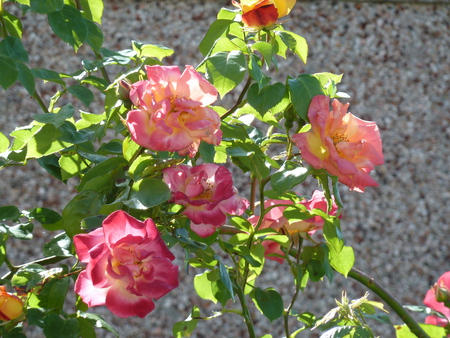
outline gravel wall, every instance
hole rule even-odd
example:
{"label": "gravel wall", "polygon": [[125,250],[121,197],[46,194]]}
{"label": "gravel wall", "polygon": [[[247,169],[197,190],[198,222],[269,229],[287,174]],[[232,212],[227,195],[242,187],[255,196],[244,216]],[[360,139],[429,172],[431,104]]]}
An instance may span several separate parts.
{"label": "gravel wall", "polygon": [[[355,266],[371,275],[388,289],[404,304],[420,304],[427,290],[443,272],[450,270],[449,236],[450,154],[450,2],[425,1],[414,3],[314,1],[297,3],[285,27],[307,38],[310,51],[307,66],[293,56],[280,63],[280,77],[325,71],[345,74],[339,89],[351,94],[350,111],[363,119],[376,121],[381,131],[386,164],[377,168],[374,177],[381,185],[377,188],[370,188],[363,194],[342,190],[345,207],[342,227],[347,243],[354,247],[357,258]],[[107,48],[114,49],[130,48],[130,39],[166,45],[177,53],[166,61],[177,65],[198,64],[201,58],[196,48],[220,7],[229,4],[225,1],[115,1],[105,1],[106,10],[103,22]],[[39,206],[61,209],[73,193],[72,188],[54,180],[34,163],[24,168],[6,168],[0,174],[0,205],[16,204],[23,208]],[[157,309],[145,319],[110,319],[124,337],[171,337],[172,324],[187,317],[192,305],[202,306],[202,315],[210,315],[214,305],[197,299],[189,283],[196,271],[191,271],[189,276],[181,273],[181,287],[157,302]],[[30,67],[47,67],[69,72],[78,68],[81,57],[93,58],[82,48],[79,56],[73,56],[72,50],[52,35],[42,23],[47,18],[38,15],[23,20],[26,46],[31,58]],[[322,315],[331,307],[343,288],[354,298],[362,296],[366,290],[350,280],[338,277],[332,285],[327,281],[313,286],[299,298],[295,308],[299,311],[310,310]],[[6,91],[0,88],[0,130],[7,134],[17,125],[26,125],[39,110],[23,89],[17,86]],[[227,315],[219,319],[201,323],[193,337],[245,337],[244,324],[235,316]],[[292,281],[284,267],[269,261],[261,287],[273,285],[290,295]],[[274,337],[282,337],[281,321],[271,323],[258,316],[259,334],[272,333]],[[40,255],[31,241],[28,248],[17,250],[16,263],[24,262],[29,254]],[[392,329],[380,326],[377,330],[382,337],[395,337]],[[48,84],[40,86],[46,101],[54,88]],[[107,311],[101,308],[94,311],[107,315]],[[181,265],[183,257],[179,251],[177,260]],[[38,239],[47,234],[37,232]],[[316,337],[307,333],[300,337]]]}

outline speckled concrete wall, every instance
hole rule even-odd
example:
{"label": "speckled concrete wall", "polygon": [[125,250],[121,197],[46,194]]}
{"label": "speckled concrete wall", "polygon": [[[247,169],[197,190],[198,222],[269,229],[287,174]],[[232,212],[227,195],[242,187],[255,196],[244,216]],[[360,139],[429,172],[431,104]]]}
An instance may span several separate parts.
{"label": "speckled concrete wall", "polygon": [[[306,38],[311,49],[307,66],[292,57],[281,63],[280,76],[326,71],[345,74],[340,89],[351,94],[350,111],[361,118],[377,122],[382,134],[386,164],[376,169],[374,177],[381,185],[377,188],[370,188],[363,194],[342,190],[345,207],[342,229],[348,244],[354,246],[357,258],[356,266],[374,277],[391,291],[404,304],[419,304],[429,287],[444,272],[450,269],[449,237],[450,233],[450,158],[450,4],[417,4],[367,3],[332,1],[317,1],[297,4],[286,27]],[[105,45],[112,49],[130,48],[130,39],[162,44],[174,49],[177,53],[167,61],[177,65],[198,64],[201,58],[196,48],[220,7],[227,5],[226,1],[167,1],[105,1],[106,10],[103,26],[106,37]],[[17,204],[24,209],[39,205],[60,209],[72,194],[71,188],[55,181],[35,164],[29,168],[9,168],[1,171],[0,190],[0,205]],[[172,324],[187,317],[191,305],[200,305],[208,313],[214,306],[196,298],[189,283],[182,283],[181,287],[157,302],[157,309],[145,319],[111,319],[124,337],[170,337]],[[51,34],[43,23],[45,16],[35,16],[38,20],[25,19],[24,24],[26,46],[30,54],[37,54],[29,60],[32,67],[54,67],[61,71],[72,71],[78,68],[80,56],[72,56],[71,50]],[[354,298],[362,296],[366,290],[353,281],[338,277],[332,286],[328,281],[311,287],[297,302],[297,311],[313,310],[321,315],[335,304],[332,298],[339,297],[343,287]],[[39,110],[18,85],[6,92],[0,89],[0,130],[8,134],[16,124],[26,125]],[[223,319],[200,324],[194,337],[245,337],[243,323],[236,317],[227,314]],[[261,286],[275,285],[278,289],[290,293],[291,280],[285,266],[270,263]],[[259,334],[272,332],[275,338],[282,336],[280,321],[269,323],[261,318]],[[19,263],[30,254],[39,255],[31,242],[27,250],[18,250],[16,259]],[[394,337],[392,329],[376,325],[381,337]],[[47,100],[54,89],[48,85],[40,85]],[[193,272],[189,275],[181,274],[181,282],[191,280]],[[97,309],[99,313],[106,314],[105,309]],[[181,252],[177,260],[183,262]]]}

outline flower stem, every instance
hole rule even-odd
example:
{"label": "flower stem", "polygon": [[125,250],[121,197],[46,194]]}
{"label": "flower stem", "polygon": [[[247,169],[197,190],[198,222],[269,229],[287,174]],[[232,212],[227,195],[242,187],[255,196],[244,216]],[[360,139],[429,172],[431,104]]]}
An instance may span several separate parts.
{"label": "flower stem", "polygon": [[256,338],[256,336],[250,312],[245,298],[244,291],[246,281],[244,279],[244,284],[242,288],[239,285],[235,286],[235,290],[238,297],[240,301],[242,309],[242,314],[249,334],[249,338]]}
{"label": "flower stem", "polygon": [[399,316],[413,333],[419,338],[430,338],[410,315],[396,299],[390,293],[371,277],[360,271],[354,268],[352,268],[348,274],[349,277],[357,281],[371,290],[377,295],[393,309]]}
{"label": "flower stem", "polygon": [[253,81],[251,77],[249,75],[247,82],[234,106],[223,115],[221,116],[221,120],[223,120],[227,117],[233,114],[240,106],[243,100],[246,93],[250,87]]}
{"label": "flower stem", "polygon": [[37,102],[44,113],[49,113],[49,112],[46,106],[36,90],[35,90],[32,96]]}

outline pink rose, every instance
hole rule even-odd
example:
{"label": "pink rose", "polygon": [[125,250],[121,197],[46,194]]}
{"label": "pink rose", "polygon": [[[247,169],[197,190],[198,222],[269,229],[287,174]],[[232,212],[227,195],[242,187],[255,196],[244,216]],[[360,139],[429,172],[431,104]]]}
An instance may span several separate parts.
{"label": "pink rose", "polygon": [[153,299],[158,299],[178,286],[178,267],[170,262],[176,257],[167,248],[152,220],[148,219],[143,223],[120,210],[114,212],[103,221],[103,226],[87,234],[81,234],[74,236],[74,244],[79,260],[83,263],[87,263],[86,269],[80,273],[75,285],[75,291],[88,306],[106,305],[109,310],[116,315],[123,318],[134,316],[144,317],[153,310],[155,306]]}
{"label": "pink rose", "polygon": [[[319,216],[315,216],[308,219],[294,222],[291,222],[282,215],[287,206],[294,204],[289,200],[276,200],[270,199],[264,202],[265,209],[270,209],[264,216],[260,229],[268,228],[272,228],[278,231],[283,229],[289,233],[294,238],[299,235],[303,237],[306,235],[312,236],[316,231],[323,228],[324,222],[323,218]],[[319,209],[327,213],[328,207],[327,201],[323,192],[316,190],[310,200],[302,200],[300,203],[304,205],[308,210]],[[270,240],[262,241],[262,244],[265,248],[265,254],[267,258],[282,263],[284,258],[270,255],[273,254],[284,255],[280,247],[280,244]],[[249,222],[256,226],[260,217],[255,215],[248,218]],[[329,215],[335,216],[338,208],[334,201]],[[281,205],[279,206],[271,207],[275,205]]]}
{"label": "pink rose", "polygon": [[380,134],[376,123],[362,120],[347,112],[348,104],[344,105],[334,99],[332,103],[332,112],[329,108],[329,98],[325,96],[315,96],[310,104],[308,115],[312,128],[307,132],[293,135],[292,139],[301,151],[303,159],[316,169],[324,168],[332,175],[337,176],[340,182],[359,192],[364,192],[365,186],[379,186],[369,174],[373,170],[375,165],[380,165],[384,163]]}
{"label": "pink rose", "polygon": [[443,274],[438,280],[436,284],[427,292],[423,302],[426,306],[430,308],[443,314],[447,318],[442,318],[435,316],[429,316],[425,318],[425,323],[443,327],[449,324],[450,318],[450,309],[446,307],[443,301],[450,301],[450,271]]}
{"label": "pink rose", "polygon": [[151,150],[177,152],[182,156],[188,155],[192,157],[197,153],[201,140],[216,146],[220,144],[222,136],[220,129],[221,120],[218,114],[207,106],[216,101],[218,93],[216,89],[189,65],[182,74],[177,66],[157,66],[146,66],[148,80],[137,82],[131,85],[129,96],[136,109],[128,112],[126,121],[133,140],[138,144]]}
{"label": "pink rose", "polygon": [[177,165],[163,170],[164,177],[164,181],[169,187],[172,192],[172,202],[185,206],[183,213],[191,220],[191,229],[200,236],[207,237],[213,234],[219,226],[224,225],[227,218],[227,214],[236,215],[241,215],[250,204],[247,200],[239,196],[237,190],[233,185],[232,175],[228,169],[222,166],[215,164],[208,163],[192,167],[185,165]]}

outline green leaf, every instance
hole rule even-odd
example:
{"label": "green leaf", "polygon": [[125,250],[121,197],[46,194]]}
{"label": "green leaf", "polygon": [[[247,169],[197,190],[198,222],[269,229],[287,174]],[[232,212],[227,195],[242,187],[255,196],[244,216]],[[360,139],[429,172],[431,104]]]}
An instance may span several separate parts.
{"label": "green leaf", "polygon": [[41,207],[35,208],[30,210],[30,216],[40,223],[45,229],[50,231],[61,230],[63,229],[62,222],[62,218],[60,214],[53,210],[46,208]]}
{"label": "green leaf", "polygon": [[11,280],[11,285],[24,291],[24,292],[28,292],[32,289],[38,284],[42,282],[43,276],[40,274],[45,271],[44,267],[38,264],[30,264],[20,268],[13,276]]}
{"label": "green leaf", "polygon": [[64,232],[57,235],[43,246],[43,253],[45,257],[56,256],[69,257],[73,256],[71,252],[72,241]]}
{"label": "green leaf", "polygon": [[51,27],[55,34],[61,38],[65,42],[69,44],[77,51],[80,46],[85,42],[88,36],[88,28],[82,15],[77,9],[73,7],[68,5],[64,5],[62,9],[59,11],[48,14],[48,19]]}
{"label": "green leaf", "polygon": [[59,157],[54,154],[50,154],[52,155],[45,156],[37,159],[37,161],[42,168],[43,168],[49,173],[57,179],[62,181],[61,169],[59,165]]}
{"label": "green leaf", "polygon": [[297,78],[288,80],[288,86],[292,101],[293,106],[296,112],[303,120],[308,121],[307,115],[309,106],[313,97],[319,95],[323,95],[325,94],[322,86],[320,82],[317,78],[312,75],[308,74],[300,74]]}
{"label": "green leaf", "polygon": [[158,205],[169,200],[171,196],[171,192],[166,183],[159,179],[151,178],[145,178],[140,180],[133,184],[132,189],[129,200],[122,202],[127,206],[134,209],[144,210]]}
{"label": "green leaf", "polygon": [[52,82],[60,84],[63,86],[67,85],[65,83],[57,72],[51,70],[40,68],[32,68],[31,71],[34,77],[37,78],[43,79],[43,80]]}
{"label": "green leaf", "polygon": [[[70,277],[65,277],[63,278],[54,278],[44,284],[38,295],[39,303],[38,302],[39,307],[43,308],[60,313],[64,305],[66,297],[70,283]],[[44,325],[44,331],[45,329],[45,323]]]}
{"label": "green leaf", "polygon": [[246,73],[246,60],[244,55],[241,51],[224,52],[219,52],[207,58],[206,65],[207,72],[206,73],[208,79],[216,88],[221,96],[222,97],[237,86],[244,78]]}
{"label": "green leaf", "polygon": [[34,228],[33,223],[29,222],[27,223],[19,224],[14,226],[10,226],[2,224],[0,224],[0,233],[4,233],[9,235],[15,238],[25,240],[29,240],[33,238],[33,236],[32,232]]}
{"label": "green leaf", "polygon": [[264,59],[264,61],[268,67],[273,57],[274,52],[274,48],[272,44],[264,41],[259,41],[257,42],[251,46],[252,50],[257,50],[260,52]]}
{"label": "green leaf", "polygon": [[232,283],[227,267],[221,262],[219,257],[217,255],[216,258],[219,262],[219,271],[220,279],[223,284],[226,288],[230,294],[233,300],[235,299],[234,296],[233,287]]}
{"label": "green leaf", "polygon": [[309,173],[308,169],[304,167],[301,167],[292,162],[286,161],[278,171],[272,175],[271,180],[271,185],[274,190],[280,195],[304,181],[308,177]]}
{"label": "green leaf", "polygon": [[151,57],[156,58],[161,61],[164,58],[170,56],[174,53],[174,50],[161,45],[149,44],[139,42],[135,41],[132,41],[133,50],[134,50],[139,53],[138,54],[139,59],[140,58],[147,57]]}
{"label": "green leaf", "polygon": [[19,74],[19,71],[16,65],[16,63],[11,57],[4,55],[0,55],[0,70],[1,68],[0,77],[0,86],[1,86],[5,89],[9,88],[11,86],[15,83],[18,78]]}
{"label": "green leaf", "polygon": [[348,337],[347,335],[353,330],[353,326],[338,326],[337,327],[333,327],[333,328],[328,330],[321,335],[320,338],[344,338]]}
{"label": "green leaf", "polygon": [[284,310],[283,305],[283,301],[281,295],[277,291],[272,288],[270,288],[263,290],[260,288],[256,288],[254,292],[254,297],[255,303],[259,309],[271,322],[277,319],[282,316]]}
{"label": "green leaf", "polygon": [[86,190],[81,192],[77,195],[67,204],[62,213],[63,221],[64,228],[68,236],[72,238],[75,235],[82,232],[81,229],[81,223],[84,218],[91,216],[97,215],[100,209],[104,203],[104,196],[99,193],[95,191]]}
{"label": "green leaf", "polygon": [[259,94],[262,89],[270,82],[270,77],[267,76],[262,72],[261,67],[259,64],[259,60],[255,55],[251,54],[250,53],[249,70],[251,76],[255,81],[258,87],[258,91],[257,94]]}
{"label": "green leaf", "polygon": [[80,0],[80,3],[83,10],[83,16],[88,19],[98,23],[99,24],[103,23],[101,21],[103,13],[104,7],[103,0]]}
{"label": "green leaf", "polygon": [[277,31],[276,34],[280,36],[282,40],[289,49],[295,54],[306,64],[308,53],[308,46],[306,41],[307,40],[302,37],[292,32],[284,31]]}
{"label": "green leaf", "polygon": [[[96,88],[101,91],[105,91],[108,86],[109,85],[107,81],[102,78],[100,78],[92,75],[85,78],[80,82],[83,84],[88,84]],[[105,117],[104,114],[89,114],[91,115],[97,116],[101,116],[103,117],[102,121]],[[85,114],[89,113],[81,113],[81,115]],[[94,122],[96,123],[100,122],[98,121],[99,122]]]}
{"label": "green leaf", "polygon": [[353,266],[355,261],[355,257],[354,252],[352,247],[348,246],[344,246],[341,251],[337,253],[330,247],[329,254],[329,258],[331,266],[337,271],[346,277]]}
{"label": "green leaf", "polygon": [[45,316],[44,326],[43,330],[46,338],[62,338],[60,337],[69,338],[79,338],[79,330],[80,330],[78,322],[75,318],[70,318],[66,320],[61,318],[59,315],[53,313]]}
{"label": "green leaf", "polygon": [[285,85],[279,82],[272,85],[266,86],[260,90],[258,84],[253,84],[250,88],[247,95],[249,104],[257,111],[263,116],[267,112],[281,102],[284,97],[286,89]]}
{"label": "green leaf", "polygon": [[201,142],[200,146],[199,147],[199,151],[200,155],[204,162],[209,163],[214,163],[214,161],[215,153],[216,153],[214,145],[205,142]]}
{"label": "green leaf", "polygon": [[28,144],[27,151],[27,158],[37,158],[52,154],[65,148],[69,147],[71,143],[64,142],[60,140],[61,132],[54,125],[50,124],[45,124],[42,128],[36,135],[31,138]]}
{"label": "green leaf", "polygon": [[64,154],[59,158],[59,163],[61,170],[62,179],[65,180],[80,174],[84,170],[87,168],[87,165],[80,155],[77,153],[71,153],[69,154]]}
{"label": "green leaf", "polygon": [[198,319],[194,319],[192,318],[199,317],[200,317],[200,311],[198,307],[194,306],[191,311],[190,315],[184,320],[176,323],[173,326],[172,332],[174,337],[174,338],[178,338],[189,337],[195,329],[197,325],[198,321]]}
{"label": "green leaf", "polygon": [[25,49],[20,39],[12,36],[7,36],[7,37],[3,39],[0,43],[0,54],[7,56],[17,61],[24,62],[28,62],[28,54]]}
{"label": "green leaf", "polygon": [[32,13],[33,12],[42,14],[46,14],[54,12],[59,11],[63,8],[64,4],[64,0],[29,0]]}
{"label": "green leaf", "polygon": [[20,39],[22,37],[22,33],[23,29],[20,19],[13,15],[9,13],[3,8],[3,13],[2,13],[5,24],[7,30],[10,35]]}
{"label": "green leaf", "polygon": [[87,19],[83,19],[87,27],[88,33],[86,41],[92,48],[95,52],[99,53],[104,41],[104,36],[102,30],[92,21]]}
{"label": "green leaf", "polygon": [[77,191],[82,191],[86,183],[95,178],[96,177],[104,175],[105,173],[109,173],[128,164],[128,161],[121,157],[113,157],[104,161],[93,167],[86,173],[81,181],[77,187]]}
{"label": "green leaf", "polygon": [[59,128],[60,135],[59,140],[71,144],[77,144],[81,145],[95,136],[95,130],[89,129],[85,129],[77,130],[75,126],[69,121],[65,121]]}
{"label": "green leaf", "polygon": [[91,90],[81,85],[74,85],[67,88],[68,92],[76,97],[87,107],[89,107],[90,103],[94,100],[94,95]]}
{"label": "green leaf", "polygon": [[30,95],[33,95],[35,91],[35,80],[32,72],[31,71],[25,64],[21,63],[16,63],[17,69],[18,67],[19,73],[18,78],[19,80]]}
{"label": "green leaf", "polygon": [[0,131],[0,153],[2,153],[6,151],[9,147],[10,143],[9,139],[2,133]]}
{"label": "green leaf", "polygon": [[[436,338],[443,338],[447,337],[446,331],[443,327],[439,327],[434,325],[426,324],[419,324],[422,329],[427,333],[429,337]],[[397,325],[395,326],[396,338],[417,338],[417,336],[411,332],[407,325]]]}
{"label": "green leaf", "polygon": [[10,220],[14,220],[18,219],[21,215],[22,214],[19,209],[15,206],[3,206],[1,207],[0,208],[0,219],[1,221]]}
{"label": "green leaf", "polygon": [[78,310],[77,315],[79,318],[83,318],[87,320],[94,326],[108,331],[112,333],[117,337],[119,337],[119,335],[117,331],[103,319],[100,315],[92,313],[86,313]]}
{"label": "green leaf", "polygon": [[41,123],[48,124],[52,124],[57,128],[61,127],[67,119],[71,118],[74,114],[74,107],[69,103],[64,106],[55,113],[51,113],[37,114],[32,117],[37,121]]}
{"label": "green leaf", "polygon": [[202,274],[196,275],[194,278],[194,287],[198,295],[203,299],[210,300],[215,303],[220,302],[223,306],[231,297],[226,287],[221,283],[219,271],[217,269],[212,271],[206,271]]}
{"label": "green leaf", "polygon": [[213,22],[209,28],[205,36],[199,45],[199,50],[204,56],[208,55],[210,50],[218,39],[223,36],[226,36],[229,30],[229,26],[233,23],[233,20],[228,20],[220,19]]}

